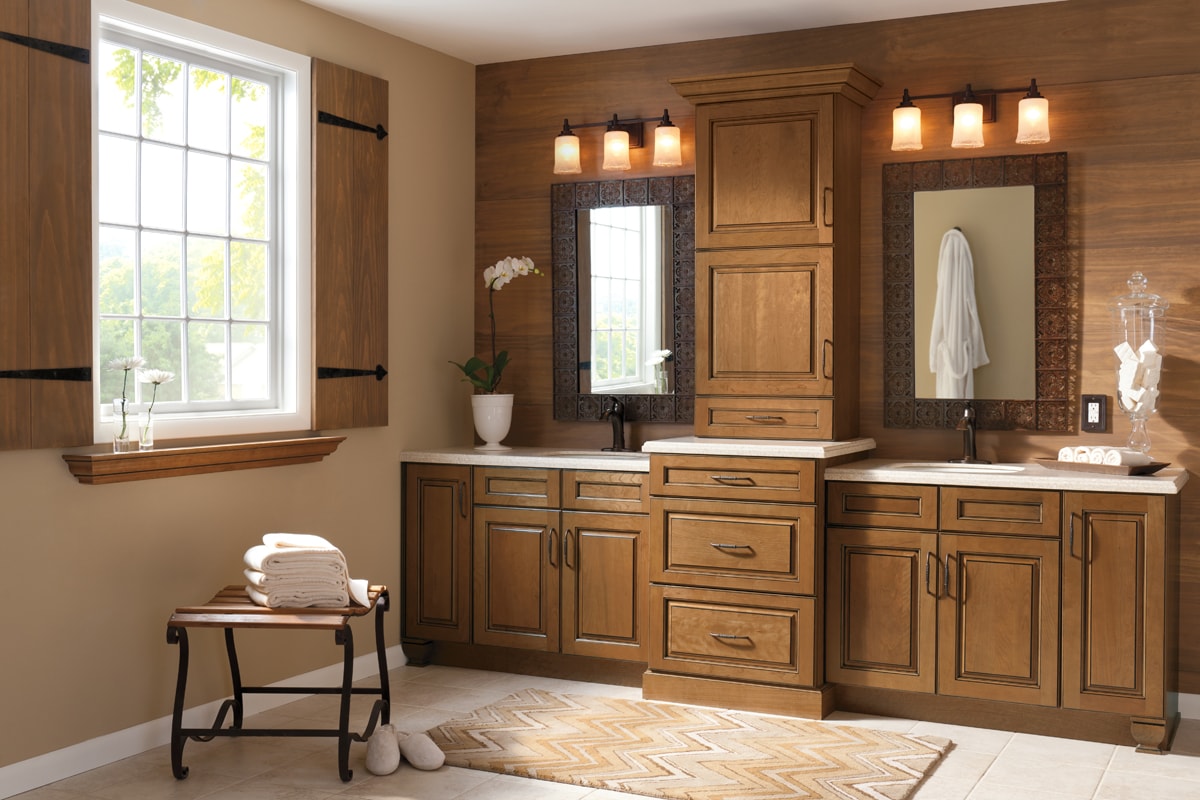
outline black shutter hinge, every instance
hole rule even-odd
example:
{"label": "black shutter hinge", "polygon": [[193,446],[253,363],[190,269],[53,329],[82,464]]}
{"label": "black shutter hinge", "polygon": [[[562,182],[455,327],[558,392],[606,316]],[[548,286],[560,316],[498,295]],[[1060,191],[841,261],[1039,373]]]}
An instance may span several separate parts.
{"label": "black shutter hinge", "polygon": [[339,368],[335,367],[317,367],[317,379],[345,378],[349,377],[374,376],[377,381],[382,381],[388,372],[381,364],[372,369]]}
{"label": "black shutter hinge", "polygon": [[90,64],[90,53],[89,49],[64,44],[22,35],[4,31],[0,31],[0,40],[4,40],[33,49],[45,52],[85,64]]}
{"label": "black shutter hinge", "polygon": [[53,380],[87,382],[92,380],[92,371],[90,367],[76,367],[72,368],[54,368],[11,370],[0,370],[0,379]]}
{"label": "black shutter hinge", "polygon": [[378,141],[383,139],[389,134],[381,123],[373,127],[323,111],[318,111],[317,122],[375,134]]}

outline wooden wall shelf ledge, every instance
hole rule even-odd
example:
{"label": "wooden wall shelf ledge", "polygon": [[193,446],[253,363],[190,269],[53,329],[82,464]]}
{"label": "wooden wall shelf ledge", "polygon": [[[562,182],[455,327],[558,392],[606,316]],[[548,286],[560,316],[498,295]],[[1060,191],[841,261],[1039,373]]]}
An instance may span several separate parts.
{"label": "wooden wall shelf ledge", "polygon": [[111,452],[111,446],[100,445],[66,452],[62,455],[72,475],[84,484],[102,484],[318,462],[334,452],[345,437],[310,434],[296,434],[270,437],[164,441],[152,450],[118,454]]}

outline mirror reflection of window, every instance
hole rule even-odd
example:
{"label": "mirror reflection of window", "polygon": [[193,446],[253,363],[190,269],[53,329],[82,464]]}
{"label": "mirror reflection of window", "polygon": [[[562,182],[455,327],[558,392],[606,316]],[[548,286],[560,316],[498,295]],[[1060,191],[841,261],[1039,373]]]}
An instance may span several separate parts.
{"label": "mirror reflection of window", "polygon": [[590,315],[591,391],[599,393],[650,393],[656,390],[656,366],[647,362],[664,346],[663,325],[663,275],[670,272],[664,268],[664,242],[670,239],[664,235],[663,209],[659,206],[629,206],[592,209],[588,215],[587,235],[590,270],[588,285]]}

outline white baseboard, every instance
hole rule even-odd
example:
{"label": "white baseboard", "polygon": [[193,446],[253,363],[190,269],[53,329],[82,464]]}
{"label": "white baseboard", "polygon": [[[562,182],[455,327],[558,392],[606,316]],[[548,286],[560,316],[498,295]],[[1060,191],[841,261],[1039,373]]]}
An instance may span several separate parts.
{"label": "white baseboard", "polygon": [[[88,771],[169,743],[172,719],[170,715],[0,768],[0,800]],[[338,686],[341,682],[343,665],[339,663],[280,681],[270,685],[280,687]],[[244,714],[248,716],[297,700],[305,695],[250,694],[246,696]],[[183,723],[185,727],[205,727],[211,724],[223,700],[218,700],[201,706],[185,710]],[[378,660],[374,652],[354,658],[353,673],[355,680],[378,675]],[[405,665],[406,659],[400,646],[392,646],[386,651],[389,668]]]}

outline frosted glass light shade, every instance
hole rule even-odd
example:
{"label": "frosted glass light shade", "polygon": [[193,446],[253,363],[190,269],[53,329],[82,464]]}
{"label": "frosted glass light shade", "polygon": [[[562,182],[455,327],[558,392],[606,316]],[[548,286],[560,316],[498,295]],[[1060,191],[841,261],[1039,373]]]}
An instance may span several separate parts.
{"label": "frosted glass light shade", "polygon": [[622,130],[608,130],[604,136],[604,156],[602,166],[603,170],[627,170],[631,169],[629,157],[629,134]]}
{"label": "frosted glass light shade", "polygon": [[983,104],[972,102],[963,102],[954,106],[954,123],[951,147],[956,148],[978,148],[984,146],[983,131]]}
{"label": "frosted glass light shade", "polygon": [[572,134],[564,134],[556,137],[555,146],[554,174],[581,174],[580,151],[579,137]]}
{"label": "frosted glass light shade", "polygon": [[1050,142],[1050,137],[1048,115],[1048,99],[1040,97],[1024,97],[1019,104],[1019,122],[1016,143],[1025,144],[1036,144]]}
{"label": "frosted glass light shade", "polygon": [[677,126],[669,124],[661,124],[655,130],[655,140],[653,166],[675,167],[682,165],[681,144],[680,130]]}
{"label": "frosted glass light shade", "polygon": [[892,151],[910,151],[921,150],[923,146],[921,135],[921,111],[919,107],[909,105],[897,107],[893,112],[893,139],[891,147]]}

